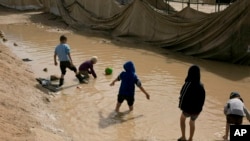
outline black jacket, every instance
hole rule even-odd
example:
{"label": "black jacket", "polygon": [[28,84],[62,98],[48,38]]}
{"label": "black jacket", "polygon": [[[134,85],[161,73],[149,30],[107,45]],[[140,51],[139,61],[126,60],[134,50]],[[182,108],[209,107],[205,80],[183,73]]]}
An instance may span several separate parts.
{"label": "black jacket", "polygon": [[205,91],[203,85],[199,83],[187,82],[186,81],[182,88],[180,93],[179,102],[179,108],[183,111],[190,114],[197,114],[201,112],[204,104],[205,98]]}
{"label": "black jacket", "polygon": [[183,111],[190,114],[197,114],[201,112],[204,104],[205,98],[205,90],[203,86],[200,81],[200,71],[199,66],[195,65],[194,65],[189,68],[187,78],[186,76],[185,82],[181,90],[179,100],[179,108]]}

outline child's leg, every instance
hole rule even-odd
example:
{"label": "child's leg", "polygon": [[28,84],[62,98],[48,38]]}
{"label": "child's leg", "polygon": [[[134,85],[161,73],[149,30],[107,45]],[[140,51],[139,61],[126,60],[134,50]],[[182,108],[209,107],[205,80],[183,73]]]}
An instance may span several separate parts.
{"label": "child's leg", "polygon": [[117,112],[119,112],[119,109],[121,105],[121,103],[117,102],[115,110]]}
{"label": "child's leg", "polygon": [[182,135],[181,140],[186,140],[185,131],[185,126],[186,128],[185,124],[186,118],[184,114],[182,112],[180,119],[180,123],[181,131]]}
{"label": "child's leg", "polygon": [[134,99],[133,95],[132,97],[126,97],[127,103],[129,107],[129,110],[132,111],[133,111]]}
{"label": "child's leg", "polygon": [[64,79],[64,77],[66,73],[66,66],[65,62],[60,62],[60,66],[61,74],[61,79]]}
{"label": "child's leg", "polygon": [[191,118],[189,123],[190,127],[190,134],[189,141],[193,141],[192,140],[195,130],[195,120],[191,120]]}
{"label": "child's leg", "polygon": [[80,72],[84,77],[84,79],[89,79],[89,75],[87,71],[80,71]]}
{"label": "child's leg", "polygon": [[133,111],[133,105],[131,106],[129,106],[129,110],[132,111]]}
{"label": "child's leg", "polygon": [[64,79],[65,74],[61,74],[61,77],[60,78]]}
{"label": "child's leg", "polygon": [[70,62],[67,63],[67,68],[69,68],[72,72],[73,70],[76,76],[78,74],[77,69],[75,66],[70,64]]}
{"label": "child's leg", "polygon": [[124,97],[124,96],[119,94],[117,98],[117,102],[115,110],[117,112],[119,112],[119,109],[125,98]]}
{"label": "child's leg", "polygon": [[191,115],[189,124],[190,126],[190,132],[189,141],[192,141],[193,139],[194,134],[195,130],[195,122],[199,115],[200,114],[194,114],[192,115]]}
{"label": "child's leg", "polygon": [[61,78],[60,76],[59,86],[62,86],[64,83],[64,77],[66,73],[66,67],[64,63],[62,62],[60,62]]}
{"label": "child's leg", "polygon": [[64,83],[64,75],[62,75],[59,81],[59,86],[62,86]]}
{"label": "child's leg", "polygon": [[225,134],[223,137],[224,140],[228,140],[228,136],[230,125],[229,123],[226,123],[226,127]]}

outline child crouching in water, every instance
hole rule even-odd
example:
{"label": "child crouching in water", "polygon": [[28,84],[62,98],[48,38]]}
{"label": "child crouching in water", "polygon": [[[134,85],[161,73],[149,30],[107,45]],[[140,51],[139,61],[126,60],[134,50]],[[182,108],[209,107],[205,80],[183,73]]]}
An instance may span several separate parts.
{"label": "child crouching in water", "polygon": [[125,63],[123,67],[124,67],[125,71],[121,72],[119,76],[109,85],[112,86],[116,83],[114,82],[116,82],[121,80],[121,84],[119,90],[116,107],[115,110],[117,112],[119,112],[119,109],[124,100],[126,100],[129,107],[129,110],[132,111],[133,109],[134,99],[135,89],[135,85],[140,88],[141,91],[145,94],[147,99],[149,100],[150,98],[150,96],[145,90],[142,86],[142,85],[135,72],[135,68],[133,62],[129,61]]}
{"label": "child crouching in water", "polygon": [[96,56],[92,56],[90,59],[82,63],[79,67],[79,74],[83,75],[82,81],[85,83],[88,83],[89,75],[89,74],[93,74],[91,75],[95,78],[97,78],[97,77],[96,73],[94,69],[94,64],[98,63],[97,62],[98,57]]}
{"label": "child crouching in water", "polygon": [[225,135],[223,137],[224,140],[228,140],[228,136],[230,125],[230,124],[237,125],[241,125],[243,120],[243,118],[246,114],[246,116],[250,123],[250,115],[248,111],[245,107],[243,101],[243,100],[240,95],[240,94],[236,92],[232,92],[230,95],[229,99],[224,108],[224,113],[226,116],[226,128]]}

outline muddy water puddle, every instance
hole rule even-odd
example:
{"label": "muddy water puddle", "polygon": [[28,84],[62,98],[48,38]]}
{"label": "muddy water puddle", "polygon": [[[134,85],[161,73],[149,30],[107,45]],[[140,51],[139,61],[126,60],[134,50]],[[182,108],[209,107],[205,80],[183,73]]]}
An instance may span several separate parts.
{"label": "muddy water puddle", "polygon": [[[201,79],[205,86],[207,96],[204,109],[196,124],[195,141],[205,141],[220,140],[224,134],[225,118],[222,111],[224,104],[228,100],[228,96],[231,91],[236,91],[240,92],[245,101],[245,103],[250,109],[250,97],[249,93],[250,75],[250,68],[245,66],[239,66],[225,63],[196,59],[192,57],[186,57],[176,54],[171,53],[166,50],[138,44],[121,43],[112,39],[106,38],[99,36],[76,33],[69,31],[55,31],[47,27],[30,24],[19,24],[15,25],[1,25],[1,29],[9,40],[5,44],[11,48],[20,58],[28,58],[33,61],[26,62],[32,66],[32,68],[36,77],[48,77],[54,74],[60,75],[60,71],[58,66],[54,66],[53,58],[54,48],[59,42],[59,36],[64,33],[68,38],[68,43],[71,47],[71,53],[74,63],[77,67],[84,61],[88,59],[93,55],[98,56],[98,63],[94,66],[98,77],[97,79],[90,79],[89,84],[78,84],[73,72],[68,70],[65,79],[64,89],[56,94],[52,101],[52,105],[58,107],[58,118],[65,128],[65,132],[71,135],[74,141],[161,141],[174,141],[180,136],[179,119],[181,113],[178,107],[178,102],[179,92],[185,78],[188,67],[192,64],[198,64],[201,68]],[[123,70],[122,66],[127,60],[132,60],[135,65],[137,73],[144,87],[151,94],[151,100],[148,101],[142,92],[136,89],[135,108],[133,112],[127,112],[128,108],[125,102],[121,108],[122,113],[118,114],[114,113],[118,89],[120,84],[119,82],[113,87],[109,86],[110,82]],[[104,75],[104,69],[107,67],[113,67],[113,74],[108,76]],[[47,68],[47,72],[42,71]],[[243,123],[247,123],[245,118]]]}

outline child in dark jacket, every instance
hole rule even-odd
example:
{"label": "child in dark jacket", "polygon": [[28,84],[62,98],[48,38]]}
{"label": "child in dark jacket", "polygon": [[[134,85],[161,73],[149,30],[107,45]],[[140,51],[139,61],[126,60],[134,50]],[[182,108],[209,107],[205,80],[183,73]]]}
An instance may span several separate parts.
{"label": "child in dark jacket", "polygon": [[97,62],[97,58],[98,60],[97,56],[92,56],[90,59],[82,63],[79,67],[79,74],[83,75],[82,81],[85,83],[87,83],[89,78],[89,74],[91,74],[94,78],[98,78],[97,77],[96,73],[94,69],[94,64],[98,63]]}
{"label": "child in dark jacket", "polygon": [[123,67],[124,67],[125,71],[121,72],[119,76],[113,81],[111,82],[110,86],[113,86],[115,83],[116,82],[121,80],[121,84],[119,90],[117,102],[115,110],[117,112],[119,112],[119,109],[124,100],[126,100],[129,107],[129,110],[132,111],[133,109],[134,99],[135,89],[135,85],[140,88],[141,91],[145,94],[147,99],[150,99],[150,96],[145,90],[142,86],[142,85],[135,72],[134,64],[130,61],[129,61],[125,63]]}
{"label": "child in dark jacket", "polygon": [[182,111],[182,113],[180,119],[180,123],[182,136],[177,140],[180,141],[186,141],[185,130],[185,122],[186,118],[190,117],[190,135],[188,140],[191,141],[192,141],[195,129],[195,121],[199,115],[202,110],[204,104],[205,98],[205,90],[203,86],[200,81],[200,70],[198,66],[196,65],[194,65],[189,68],[189,69],[187,77],[186,77],[184,85],[183,85],[180,93],[179,102],[179,107]]}

